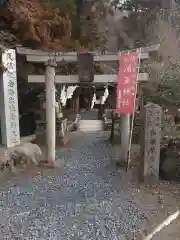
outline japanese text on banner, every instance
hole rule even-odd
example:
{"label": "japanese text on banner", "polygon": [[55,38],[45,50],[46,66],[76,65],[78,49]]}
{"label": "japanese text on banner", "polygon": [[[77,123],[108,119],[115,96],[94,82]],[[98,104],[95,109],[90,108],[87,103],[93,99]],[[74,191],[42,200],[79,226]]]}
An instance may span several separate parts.
{"label": "japanese text on banner", "polygon": [[119,72],[118,77],[117,93],[116,106],[116,113],[124,114],[128,114],[133,113],[134,109],[135,93],[136,95],[137,68],[139,61],[137,52],[128,52],[130,53],[125,53],[121,55],[120,60]]}

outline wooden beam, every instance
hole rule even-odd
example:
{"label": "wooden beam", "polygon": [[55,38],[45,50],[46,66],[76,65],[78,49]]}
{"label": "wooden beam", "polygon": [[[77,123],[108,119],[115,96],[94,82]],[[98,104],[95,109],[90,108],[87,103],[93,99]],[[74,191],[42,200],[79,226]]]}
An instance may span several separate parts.
{"label": "wooden beam", "polygon": [[[56,75],[55,78],[55,82],[57,83],[66,84],[64,83],[71,84],[76,84],[80,83],[78,75]],[[103,84],[112,83],[117,83],[118,77],[118,75],[114,74],[110,75],[110,74],[106,75],[95,75],[94,78],[94,82],[92,83],[105,83]],[[45,76],[43,75],[28,75],[28,82],[31,83],[45,83]],[[147,82],[148,80],[148,73],[139,73],[138,76],[138,81],[143,82],[143,81]]]}
{"label": "wooden beam", "polygon": [[[39,62],[44,63],[42,62],[47,62],[50,57],[50,54],[49,56],[47,55],[43,56],[37,55],[26,55],[27,62]],[[55,58],[57,63],[58,62],[65,60],[64,61],[72,62],[76,62],[77,60],[77,55],[66,55],[62,56],[56,56]]]}
{"label": "wooden beam", "polygon": [[160,49],[160,44],[154,44],[156,45],[152,45],[141,48],[141,51],[144,52],[151,52],[158,51],[159,47]]}
{"label": "wooden beam", "polygon": [[18,54],[23,55],[29,55],[44,56],[50,56],[55,54],[56,56],[69,55],[77,55],[77,53],[75,52],[48,52],[40,50],[33,49],[20,47],[17,47],[16,50]]}
{"label": "wooden beam", "polygon": [[[23,55],[27,55],[44,56],[48,56],[52,55],[56,54],[55,55],[60,57],[64,55],[67,56],[67,55],[70,56],[76,56],[77,54],[77,52],[48,52],[40,50],[33,49],[20,47],[16,47],[16,50],[18,54]],[[158,49],[160,46],[160,44],[154,44],[156,45],[152,45],[141,48],[141,52],[146,53],[153,51],[159,50]],[[100,54],[93,52],[93,54],[97,55],[101,55]],[[107,53],[108,56],[111,53]]]}
{"label": "wooden beam", "polygon": [[[99,62],[104,62],[119,61],[120,57],[120,53],[116,54],[111,54],[101,55],[95,54],[94,57],[94,61]],[[49,58],[53,57],[51,56],[53,55],[26,55],[27,61],[30,62],[47,62]],[[69,53],[61,56],[59,55],[55,56],[56,62],[64,61],[75,62],[77,61],[77,54],[78,53],[70,55]],[[148,53],[142,53],[138,56],[142,59],[148,59],[149,55]]]}
{"label": "wooden beam", "polygon": [[[67,61],[76,62],[77,60],[77,52],[47,52],[39,50],[33,50],[33,49],[17,47],[16,49],[18,54],[25,55],[26,55],[28,63],[29,62],[47,62],[50,57],[55,57],[57,62],[64,60]],[[112,61],[119,61],[119,60],[121,53],[122,52],[118,52],[117,54],[108,53],[104,55],[100,54],[96,52],[92,52],[92,53],[94,56],[94,61],[99,61],[103,62]],[[147,59],[149,56],[148,52],[156,51],[159,49],[160,45],[161,44],[155,44],[157,45],[152,45],[145,47],[141,48],[141,52],[139,57],[142,59]]]}

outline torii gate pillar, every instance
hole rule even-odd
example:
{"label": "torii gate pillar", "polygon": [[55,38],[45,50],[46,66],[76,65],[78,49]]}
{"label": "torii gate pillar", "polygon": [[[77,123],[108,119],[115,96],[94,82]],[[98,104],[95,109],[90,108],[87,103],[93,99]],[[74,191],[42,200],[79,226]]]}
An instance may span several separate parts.
{"label": "torii gate pillar", "polygon": [[56,137],[56,124],[55,105],[55,67],[57,66],[55,60],[53,59],[49,59],[47,63],[45,63],[46,69],[45,77],[46,91],[46,134],[47,154],[47,159],[49,164],[53,166],[55,165],[55,157]]}

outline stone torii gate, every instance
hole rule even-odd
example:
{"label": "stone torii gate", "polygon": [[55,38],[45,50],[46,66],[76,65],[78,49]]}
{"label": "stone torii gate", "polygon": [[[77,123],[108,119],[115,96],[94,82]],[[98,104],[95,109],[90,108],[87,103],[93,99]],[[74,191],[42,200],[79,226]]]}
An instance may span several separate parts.
{"label": "stone torii gate", "polygon": [[[28,83],[45,83],[46,85],[46,129],[47,155],[48,161],[54,165],[55,163],[55,101],[55,84],[80,84],[79,77],[78,75],[56,75],[55,73],[56,63],[64,60],[70,62],[77,62],[78,56],[78,52],[71,52],[65,53],[59,52],[51,53],[45,52],[38,50],[33,50],[25,48],[17,48],[17,53],[22,55],[26,55],[27,62],[45,63],[46,68],[45,75],[28,75]],[[129,143],[129,132],[130,126],[129,115],[125,115],[121,117],[122,142],[122,149],[126,150]],[[97,53],[92,53],[95,62],[106,62],[119,61],[121,52],[115,54],[111,54],[101,55]],[[116,83],[118,78],[117,74],[109,74],[105,75],[94,75],[94,79],[93,84],[99,83],[104,84],[112,83]],[[148,80],[148,73],[139,73],[136,79],[140,82]],[[149,55],[148,52],[151,50],[144,48],[142,52],[138,54],[140,59],[147,59]]]}

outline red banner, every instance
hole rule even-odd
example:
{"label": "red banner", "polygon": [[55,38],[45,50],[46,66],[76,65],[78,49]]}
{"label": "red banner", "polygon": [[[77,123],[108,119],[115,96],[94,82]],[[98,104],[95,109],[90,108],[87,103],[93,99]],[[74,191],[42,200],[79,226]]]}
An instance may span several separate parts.
{"label": "red banner", "polygon": [[121,55],[120,60],[119,72],[118,77],[117,93],[116,106],[116,113],[125,114],[132,114],[134,110],[134,105],[136,90],[137,72],[137,68],[139,61],[137,52],[129,52]]}
{"label": "red banner", "polygon": [[100,105],[102,105],[102,96],[100,96]]}

